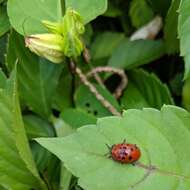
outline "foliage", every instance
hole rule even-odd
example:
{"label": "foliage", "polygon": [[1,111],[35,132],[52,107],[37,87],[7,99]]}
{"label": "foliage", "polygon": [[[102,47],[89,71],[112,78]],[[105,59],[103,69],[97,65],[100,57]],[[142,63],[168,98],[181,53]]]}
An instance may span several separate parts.
{"label": "foliage", "polygon": [[[190,176],[188,160],[189,160],[189,152],[181,149],[182,145],[190,143],[190,131],[189,126],[190,118],[190,114],[184,110],[176,107],[168,106],[164,106],[160,111],[150,108],[139,110],[129,110],[123,113],[123,117],[106,117],[98,120],[97,125],[87,125],[78,129],[76,133],[64,138],[40,138],[35,140],[55,154],[59,159],[63,161],[66,168],[79,178],[79,184],[85,189],[99,190],[106,189],[114,190],[131,189],[131,187],[142,190],[149,189],[174,189],[177,187],[180,189],[188,190],[190,183]],[[141,148],[142,156],[140,160],[141,165],[134,166],[130,165],[123,165],[112,160],[105,155],[109,150],[107,149],[106,144],[112,145],[113,144],[122,142],[124,138],[129,142],[134,142]],[[151,170],[151,166],[155,168],[152,172]],[[143,165],[148,168],[139,167]],[[181,140],[176,142],[176,138]],[[159,151],[159,157],[157,154]],[[157,184],[159,180],[159,185]]]}
{"label": "foliage", "polygon": [[[116,0],[32,0],[0,0],[0,166],[0,189],[27,190],[114,190],[133,189],[137,190],[150,189],[173,189],[188,190],[190,185],[189,158],[190,135],[189,131],[190,121],[190,54],[189,48],[190,40],[190,0],[134,0],[130,1]],[[141,157],[134,165],[118,163],[109,158],[106,143],[110,146],[116,143],[121,143],[125,139],[141,148]]]}

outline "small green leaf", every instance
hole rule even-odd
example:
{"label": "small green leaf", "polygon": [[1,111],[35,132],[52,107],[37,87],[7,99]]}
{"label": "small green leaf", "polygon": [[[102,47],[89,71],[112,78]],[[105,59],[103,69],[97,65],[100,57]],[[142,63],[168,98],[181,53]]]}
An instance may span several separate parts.
{"label": "small green leaf", "polygon": [[132,23],[134,27],[138,28],[144,25],[153,19],[154,13],[152,9],[148,5],[145,0],[133,0],[130,5],[129,15],[130,15]]}
{"label": "small green leaf", "polygon": [[167,86],[160,81],[154,74],[150,74],[142,70],[136,70],[132,71],[129,71],[127,75],[129,80],[128,86],[127,87],[121,99],[121,104],[124,109],[128,109],[132,108],[141,109],[145,107],[153,107],[159,109],[165,104],[174,104],[172,97],[169,90]]}
{"label": "small green leaf", "polygon": [[172,0],[148,0],[146,1],[150,4],[154,11],[155,12],[158,14],[162,14],[160,15],[164,16],[166,15]]}
{"label": "small green leaf", "polygon": [[[124,112],[123,117],[107,117],[98,119],[97,125],[89,125],[78,129],[76,133],[63,138],[38,138],[36,141],[53,153],[61,160],[63,161],[66,168],[72,172],[75,176],[79,178],[78,184],[84,189],[99,190],[127,190],[132,189],[143,190],[152,189],[156,190],[165,189],[179,189],[188,190],[190,185],[190,167],[189,162],[190,151],[184,151],[183,146],[187,147],[190,142],[190,129],[189,125],[190,121],[190,114],[181,108],[172,106],[164,106],[160,111],[150,108],[139,110],[132,109]],[[124,138],[127,142],[137,144],[142,153],[140,159],[135,166],[128,164],[121,164],[109,158],[104,154],[109,153],[106,144],[111,145],[122,142]]]}
{"label": "small green leaf", "polygon": [[1,106],[0,111],[1,118],[0,116],[1,127],[0,140],[1,138],[0,147],[1,147],[0,152],[0,184],[1,184],[8,189],[23,190],[35,188],[42,189],[46,189],[46,188],[39,175],[33,160],[25,132],[20,109],[19,105],[17,89],[16,76],[16,71],[14,70],[11,75],[10,79],[7,82],[5,89],[1,89],[0,94],[0,102]]}
{"label": "small green leaf", "polygon": [[63,65],[59,65],[53,64],[47,61],[36,56],[27,50],[24,45],[24,40],[17,32],[12,32],[9,39],[9,44],[8,49],[7,60],[8,66],[10,70],[14,67],[15,60],[18,59],[19,64],[18,65],[18,78],[19,84],[18,84],[20,95],[25,104],[33,111],[43,117],[49,117],[51,113],[51,105],[53,100],[53,96],[58,83],[59,76],[60,76]]}
{"label": "small green leaf", "polygon": [[106,32],[99,34],[95,39],[91,46],[91,55],[93,59],[98,59],[108,57],[115,51],[115,49],[124,38],[124,34],[123,33],[109,32]]}
{"label": "small green leaf", "polygon": [[98,16],[102,14],[106,11],[107,7],[107,0],[76,0],[65,0],[66,8],[72,7],[75,10],[81,15],[83,19],[85,24],[96,18]]}
{"label": "small green leaf", "polygon": [[55,136],[53,128],[47,121],[37,116],[33,115],[29,114],[31,115],[27,115],[23,116],[24,125],[25,127],[26,133],[29,139],[40,137],[51,137]]}
{"label": "small green leaf", "polygon": [[7,79],[6,76],[0,68],[0,89],[1,89],[5,88]]}
{"label": "small green leaf", "polygon": [[126,39],[125,38],[115,50],[109,60],[108,64],[111,66],[120,68],[131,69],[137,67],[141,65],[147,64],[159,58],[164,55],[165,51],[163,41],[159,40],[154,41],[152,40],[144,40],[130,41]]}
{"label": "small green leaf", "polygon": [[13,26],[16,31],[23,35],[27,34],[28,35],[30,34],[43,33],[47,31],[41,22],[42,20],[59,21],[62,17],[62,10],[61,1],[59,0],[47,0],[43,1],[35,0],[30,1],[26,0],[9,0],[7,8],[8,8],[8,14],[10,21],[11,25]]}
{"label": "small green leaf", "polygon": [[[97,117],[101,117],[109,115],[111,115],[111,113],[96,99],[95,95],[91,93],[87,87],[83,85],[82,85],[76,90],[75,97],[75,101],[77,108],[84,109],[86,112],[91,114]],[[100,94],[108,101],[118,110],[120,110],[120,105],[119,107],[118,103],[114,97],[110,94],[108,90],[105,89],[98,85],[95,85],[95,86]]]}
{"label": "small green leaf", "polygon": [[122,15],[122,12],[119,7],[115,6],[115,3],[111,1],[109,1],[107,10],[104,14],[103,16],[110,17],[112,18],[117,17]]}
{"label": "small green leaf", "polygon": [[6,33],[10,28],[10,26],[9,19],[7,15],[6,6],[0,6],[0,37]]}
{"label": "small green leaf", "polygon": [[173,0],[173,1],[167,14],[164,29],[164,34],[165,40],[166,50],[168,54],[173,54],[177,52],[178,52],[179,46],[179,40],[177,38],[177,33],[178,15],[177,10],[178,10],[180,2],[180,0]]}
{"label": "small green leaf", "polygon": [[74,128],[75,128],[75,129],[80,127],[84,125],[91,124],[95,124],[96,122],[96,117],[92,115],[87,113],[83,110],[78,109],[74,108],[76,109],[69,108],[71,109],[66,109],[65,111],[61,113],[61,118],[68,124]]}
{"label": "small green leaf", "polygon": [[183,105],[189,112],[190,110],[190,78],[188,78],[185,82],[183,86],[182,95],[182,99]]}
{"label": "small green leaf", "polygon": [[72,99],[71,95],[72,91],[72,76],[69,71],[68,68],[69,67],[64,67],[59,80],[58,83],[55,93],[54,97],[53,98],[53,106],[56,110],[63,111],[63,110],[69,108],[67,107],[71,107],[72,103],[71,101]]}
{"label": "small green leaf", "polygon": [[181,1],[179,9],[178,26],[178,32],[180,40],[180,55],[184,57],[185,63],[185,72],[184,77],[186,80],[189,76],[190,78],[190,57],[189,52],[190,35],[189,36],[190,30],[189,26],[190,22],[190,14],[189,10],[190,4],[189,0],[184,0],[182,1]]}
{"label": "small green leaf", "polygon": [[0,64],[5,65],[5,58],[7,43],[7,35],[2,36],[4,37],[0,37]]}

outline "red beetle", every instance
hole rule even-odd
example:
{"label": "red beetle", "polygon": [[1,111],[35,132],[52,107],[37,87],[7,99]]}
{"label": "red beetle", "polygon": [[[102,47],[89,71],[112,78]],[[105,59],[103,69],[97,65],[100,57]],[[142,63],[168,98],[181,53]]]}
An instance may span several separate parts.
{"label": "red beetle", "polygon": [[112,147],[110,147],[107,145],[110,151],[110,155],[109,157],[118,162],[128,164],[130,163],[133,164],[140,158],[141,154],[141,152],[139,148],[134,144],[130,144],[126,143],[125,139],[123,142],[124,143],[116,144],[112,145]]}

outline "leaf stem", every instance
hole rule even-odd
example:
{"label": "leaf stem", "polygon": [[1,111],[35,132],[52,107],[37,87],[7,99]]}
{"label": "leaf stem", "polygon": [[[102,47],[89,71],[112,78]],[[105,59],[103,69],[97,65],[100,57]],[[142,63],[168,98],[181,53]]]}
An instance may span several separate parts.
{"label": "leaf stem", "polygon": [[98,100],[99,100],[104,107],[109,110],[112,114],[117,116],[121,116],[121,113],[117,111],[115,107],[102,96],[97,90],[93,84],[89,82],[87,78],[82,72],[74,63],[72,59],[70,59],[70,64],[74,66],[70,66],[74,68],[75,66],[75,71],[76,73],[79,77],[82,83],[88,87],[91,93],[92,92],[94,94],[97,99]]}
{"label": "leaf stem", "polygon": [[97,67],[93,69],[88,73],[87,72],[87,77],[94,75],[95,77],[95,74],[103,72],[107,72],[114,73],[120,76],[121,78],[121,82],[117,88],[116,89],[114,93],[114,95],[117,99],[121,96],[123,91],[126,87],[128,83],[128,79],[124,71],[124,70],[111,67],[107,66],[103,67]]}

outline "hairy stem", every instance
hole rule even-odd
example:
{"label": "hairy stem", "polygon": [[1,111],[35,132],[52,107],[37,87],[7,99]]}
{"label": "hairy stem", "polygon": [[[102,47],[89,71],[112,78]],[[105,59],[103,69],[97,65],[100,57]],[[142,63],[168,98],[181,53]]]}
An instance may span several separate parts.
{"label": "hairy stem", "polygon": [[[121,116],[121,113],[117,111],[115,107],[102,96],[97,90],[93,84],[89,82],[87,78],[77,66],[75,66],[75,71],[76,73],[79,77],[82,83],[88,87],[90,91],[94,94],[98,101],[99,100],[103,106],[107,109],[114,115]],[[74,65],[74,61],[73,63],[72,59],[70,63],[73,65]]]}
{"label": "hairy stem", "polygon": [[121,96],[123,91],[126,87],[128,83],[128,79],[124,71],[125,70],[119,69],[118,69],[111,67],[108,66],[104,67],[97,67],[91,70],[87,75],[87,77],[94,75],[98,73],[105,72],[109,72],[114,73],[120,76],[121,78],[121,82],[117,88],[116,89],[114,93],[114,95],[117,99]]}

